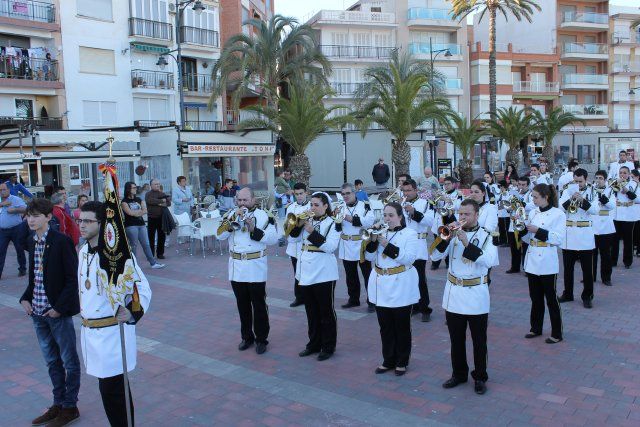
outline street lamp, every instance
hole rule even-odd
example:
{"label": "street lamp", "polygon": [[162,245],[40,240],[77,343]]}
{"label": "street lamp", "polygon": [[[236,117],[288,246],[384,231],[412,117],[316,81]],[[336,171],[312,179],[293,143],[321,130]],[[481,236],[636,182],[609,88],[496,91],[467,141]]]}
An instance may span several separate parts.
{"label": "street lamp", "polygon": [[[432,100],[435,99],[435,87],[434,83],[435,75],[435,68],[434,63],[436,59],[439,54],[443,53],[445,57],[451,57],[452,54],[449,48],[434,50],[433,48],[432,37],[429,38],[430,64],[431,80],[430,84],[431,90],[431,96]],[[432,121],[433,134],[435,139],[436,133],[436,122],[435,117]],[[437,149],[435,149],[433,157],[434,159],[434,164],[437,168]],[[455,148],[454,153],[455,155]],[[437,169],[436,173],[437,176]]]}
{"label": "street lamp", "polygon": [[638,86],[636,87],[630,88],[629,92],[627,93],[630,95],[635,95],[635,90],[640,89],[640,86]]}

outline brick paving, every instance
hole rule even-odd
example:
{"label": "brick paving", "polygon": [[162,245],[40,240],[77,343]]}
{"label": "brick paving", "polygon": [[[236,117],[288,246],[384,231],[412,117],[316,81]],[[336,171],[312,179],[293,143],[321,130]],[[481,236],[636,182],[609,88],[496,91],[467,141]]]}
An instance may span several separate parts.
{"label": "brick paving", "polygon": [[[269,351],[260,357],[252,350],[238,353],[239,323],[232,291],[226,279],[227,257],[209,253],[204,260],[198,249],[193,257],[169,247],[166,270],[152,270],[144,263],[154,293],[151,308],[139,326],[139,366],[131,376],[138,426],[236,425],[241,426],[461,425],[499,426],[504,425],[640,425],[640,371],[639,262],[630,270],[615,268],[611,289],[596,283],[594,309],[584,309],[579,301],[562,305],[565,341],[556,345],[546,345],[542,338],[526,341],[530,304],[525,275],[505,275],[509,258],[508,249],[500,249],[502,264],[492,272],[492,311],[489,318],[489,392],[483,396],[474,395],[472,382],[447,391],[440,384],[450,376],[449,340],[440,303],[445,269],[427,273],[434,311],[431,324],[413,320],[413,351],[408,373],[399,379],[392,374],[376,375],[372,371],[381,361],[379,334],[375,314],[368,314],[365,307],[338,311],[338,345],[335,357],[325,362],[296,356],[306,343],[306,319],[303,308],[288,308],[292,295],[292,275],[289,261],[281,248],[278,257],[271,256],[268,287],[271,327]],[[3,427],[25,425],[51,403],[51,387],[30,320],[23,315],[17,301],[27,281],[17,277],[14,252],[9,252],[0,288],[0,401]],[[81,416],[78,426],[107,426],[95,379],[83,374],[79,405]],[[346,290],[343,279],[337,285],[336,307],[346,302]],[[581,273],[576,273],[576,294],[579,298]],[[545,336],[551,331],[546,318]],[[562,278],[558,279],[559,292],[563,288]],[[470,343],[467,350],[472,361]]]}

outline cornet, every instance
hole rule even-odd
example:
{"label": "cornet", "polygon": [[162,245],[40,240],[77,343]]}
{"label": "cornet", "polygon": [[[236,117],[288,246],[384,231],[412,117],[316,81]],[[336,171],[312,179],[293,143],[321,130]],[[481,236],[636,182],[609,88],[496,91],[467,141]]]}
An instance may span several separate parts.
{"label": "cornet", "polygon": [[573,214],[577,213],[579,205],[579,203],[577,199],[574,194],[574,196],[572,196],[568,209],[567,208],[568,213]]}
{"label": "cornet", "polygon": [[614,178],[609,180],[609,185],[614,192],[620,192],[624,184],[623,182],[618,179]]}
{"label": "cornet", "polygon": [[524,207],[521,206],[517,208],[513,217],[514,225],[514,229],[520,232],[525,230],[526,226],[527,216],[526,211]]}
{"label": "cornet", "polygon": [[398,186],[395,190],[384,199],[383,200],[384,205],[394,202],[399,202],[402,200],[403,194],[401,190],[401,186]]}
{"label": "cornet", "polygon": [[466,224],[466,221],[462,220],[458,224],[441,225],[438,229],[438,234],[441,239],[447,241],[451,239],[455,234],[459,230]]}
{"label": "cornet", "polygon": [[385,224],[376,224],[372,227],[368,229],[362,229],[359,234],[362,239],[363,240],[367,241],[371,239],[371,236],[378,235],[380,235],[388,231],[389,227],[388,224],[384,223]]}
{"label": "cornet", "polygon": [[298,214],[290,213],[286,217],[284,225],[284,234],[287,238],[289,235],[298,224],[301,221],[305,221],[310,218],[314,218],[314,212],[310,210],[303,212]]}
{"label": "cornet", "polygon": [[248,216],[249,211],[246,207],[242,207],[241,209],[241,213],[239,215],[238,213],[234,211],[234,214],[229,222],[231,228],[235,231],[237,231],[241,229],[244,225],[244,223]]}

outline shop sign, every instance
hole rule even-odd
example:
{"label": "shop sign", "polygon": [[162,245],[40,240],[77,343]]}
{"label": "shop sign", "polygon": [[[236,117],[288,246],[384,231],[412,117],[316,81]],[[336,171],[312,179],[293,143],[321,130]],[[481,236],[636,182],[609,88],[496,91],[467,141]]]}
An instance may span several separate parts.
{"label": "shop sign", "polygon": [[200,154],[213,156],[218,155],[234,155],[238,156],[245,155],[271,155],[275,153],[275,145],[270,145],[266,144],[262,145],[249,145],[231,144],[227,145],[223,144],[188,144],[187,151],[188,154],[196,155]]}

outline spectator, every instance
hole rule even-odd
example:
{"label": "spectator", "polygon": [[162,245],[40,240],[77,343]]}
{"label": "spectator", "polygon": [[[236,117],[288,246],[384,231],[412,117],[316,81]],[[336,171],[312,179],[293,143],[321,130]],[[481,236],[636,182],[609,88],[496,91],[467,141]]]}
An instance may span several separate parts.
{"label": "spectator", "polygon": [[204,187],[204,194],[205,196],[210,195],[215,195],[215,190],[210,181],[206,181]]}
{"label": "spectator", "polygon": [[89,197],[91,196],[91,185],[89,180],[87,179],[81,181],[81,188],[78,193],[80,195],[85,195]]}
{"label": "spectator", "polygon": [[219,197],[222,190],[222,187],[220,183],[218,182],[217,181],[214,185],[214,195],[217,197],[215,198]]}
{"label": "spectator", "polygon": [[16,251],[19,271],[19,276],[26,276],[26,259],[22,244],[21,234],[20,232],[23,225],[22,215],[26,212],[26,204],[21,198],[10,194],[9,188],[5,182],[0,185],[0,278],[1,278],[4,267],[9,242],[12,242]]}
{"label": "spectator", "polygon": [[52,194],[51,201],[53,204],[53,215],[57,220],[59,224],[59,231],[64,234],[70,237],[75,245],[78,245],[80,234],[79,229],[73,217],[66,212],[65,207],[65,202],[66,198],[64,194],[59,192]]}
{"label": "spectator", "polygon": [[234,179],[233,181],[232,179],[232,189],[237,192],[238,191],[241,189],[239,185],[238,186],[238,181]]}
{"label": "spectator", "polygon": [[24,196],[30,199],[34,197],[33,196],[20,181],[19,183],[17,175],[12,175],[6,183],[7,186],[11,195],[15,196],[19,196],[20,192]]}
{"label": "spectator", "polygon": [[64,200],[64,209],[68,215],[68,216],[72,217],[71,209],[68,203],[68,195],[66,190],[65,187],[61,186],[55,186],[52,195],[57,193],[62,195]]}
{"label": "spectator", "polygon": [[79,218],[80,211],[83,204],[90,200],[89,199],[88,196],[84,194],[80,194],[77,199],[77,208],[73,210],[73,219],[77,221]]}
{"label": "spectator", "polygon": [[405,182],[412,179],[410,175],[411,174],[403,173],[405,174],[400,174],[398,177],[398,182],[397,186],[399,187],[403,185],[404,183]]}
{"label": "spectator", "polygon": [[183,213],[187,213],[191,216],[191,209],[194,202],[194,198],[191,189],[187,185],[187,179],[183,176],[179,176],[176,181],[177,185],[173,191],[173,195],[172,199],[174,204],[174,211],[175,215],[179,215]]}
{"label": "spectator", "polygon": [[515,166],[513,163],[509,163],[506,168],[506,170],[504,174],[504,180],[510,185],[517,185],[518,178],[518,174],[516,170]]}
{"label": "spectator", "polygon": [[224,213],[229,210],[234,208],[235,204],[235,199],[236,191],[233,187],[233,179],[226,179],[225,184],[221,191],[220,196],[220,212]]}
{"label": "spectator", "polygon": [[148,231],[143,217],[147,214],[147,210],[146,203],[136,196],[137,185],[132,182],[126,182],[124,188],[124,197],[121,204],[124,216],[124,224],[128,242],[132,253],[136,255],[137,242],[139,242],[148,261],[153,269],[160,269],[165,267],[165,265],[157,262],[153,255],[149,242]]}
{"label": "spectator", "polygon": [[431,167],[425,167],[424,172],[424,176],[418,179],[418,186],[421,191],[435,191],[439,189],[440,185],[437,178],[433,175],[433,171]]}
{"label": "spectator", "polygon": [[[145,195],[145,201],[147,206],[148,228],[148,238],[152,253],[157,259],[165,259],[164,254],[166,235],[163,230],[162,216],[163,214],[163,208],[171,205],[171,197],[160,190],[161,186],[159,180],[153,179],[150,184],[151,190]],[[156,248],[156,232],[158,236]]]}
{"label": "spectator", "polygon": [[380,157],[377,164],[374,165],[372,172],[372,176],[375,183],[379,190],[383,190],[386,189],[388,180],[390,179],[390,170],[388,166],[384,162],[384,158]]}
{"label": "spectator", "polygon": [[363,189],[364,184],[362,180],[358,179],[356,179],[354,183],[355,188],[356,192],[355,194],[357,200],[368,202],[369,200],[367,192]]}
{"label": "spectator", "polygon": [[141,188],[139,186],[138,191],[139,191],[138,196],[143,200],[144,200],[147,193],[148,192],[150,191],[150,187],[149,183],[145,183]]}
{"label": "spectator", "polygon": [[278,217],[283,218],[287,207],[293,200],[293,187],[289,183],[287,177],[288,175],[290,179],[290,172],[285,170],[281,172],[275,180],[275,194],[276,206],[278,209]]}

